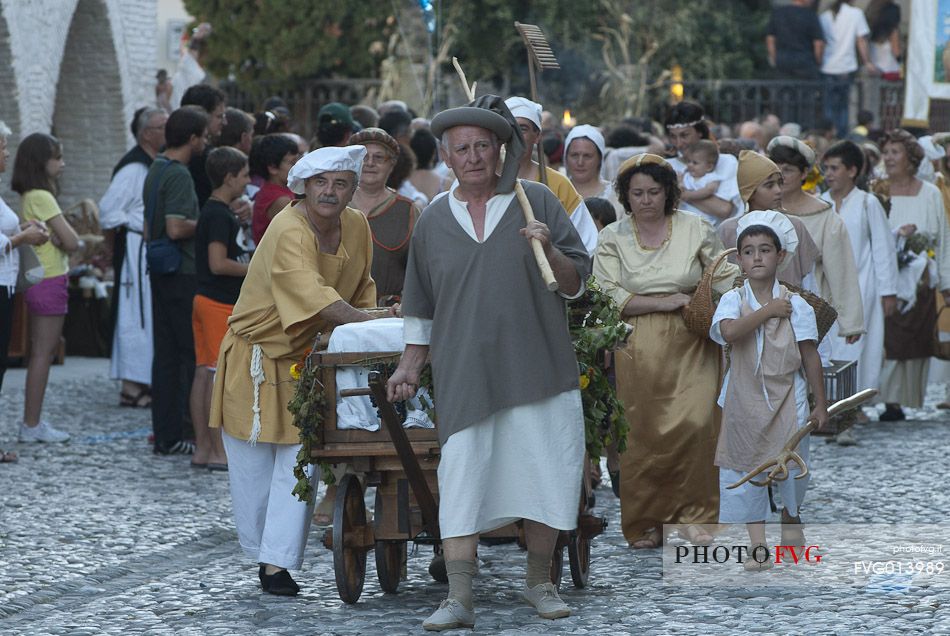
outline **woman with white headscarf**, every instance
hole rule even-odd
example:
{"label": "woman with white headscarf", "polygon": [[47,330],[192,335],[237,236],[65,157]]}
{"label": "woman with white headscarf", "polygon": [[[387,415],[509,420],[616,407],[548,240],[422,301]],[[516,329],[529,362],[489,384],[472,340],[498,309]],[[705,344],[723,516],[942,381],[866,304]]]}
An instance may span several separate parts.
{"label": "woman with white headscarf", "polygon": [[568,176],[577,191],[583,198],[598,197],[609,201],[619,213],[623,212],[611,182],[602,178],[601,171],[606,151],[604,136],[596,127],[587,124],[574,127],[565,139],[565,165]]}

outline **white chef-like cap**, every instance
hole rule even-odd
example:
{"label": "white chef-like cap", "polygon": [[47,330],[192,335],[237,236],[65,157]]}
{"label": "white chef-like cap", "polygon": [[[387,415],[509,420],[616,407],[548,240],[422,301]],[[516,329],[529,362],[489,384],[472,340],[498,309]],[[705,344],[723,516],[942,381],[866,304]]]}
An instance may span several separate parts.
{"label": "white chef-like cap", "polygon": [[514,96],[505,100],[505,104],[508,108],[513,116],[517,118],[519,117],[531,120],[539,130],[541,129],[542,105],[522,97]]}
{"label": "white chef-like cap", "polygon": [[349,171],[354,172],[358,182],[361,171],[363,160],[367,152],[365,146],[356,145],[341,147],[326,147],[318,149],[307,154],[297,161],[288,173],[288,189],[297,194],[304,194],[305,190],[304,185],[305,180],[313,176],[326,172]]}
{"label": "white chef-like cap", "polygon": [[789,262],[797,247],[799,242],[796,230],[786,215],[778,211],[768,210],[750,212],[739,218],[737,226],[737,238],[747,228],[753,226],[766,226],[773,230],[778,237],[782,247],[787,253],[785,263]]}

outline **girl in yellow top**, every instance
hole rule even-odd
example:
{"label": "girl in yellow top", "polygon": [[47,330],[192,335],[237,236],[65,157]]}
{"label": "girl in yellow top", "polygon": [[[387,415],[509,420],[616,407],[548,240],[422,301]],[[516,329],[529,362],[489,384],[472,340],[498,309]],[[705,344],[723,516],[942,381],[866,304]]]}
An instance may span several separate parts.
{"label": "girl in yellow top", "polygon": [[30,354],[25,391],[24,415],[19,434],[19,442],[61,442],[69,440],[69,434],[54,428],[40,418],[52,357],[60,341],[68,303],[67,280],[68,254],[79,248],[80,242],[75,232],[64,217],[55,199],[58,179],[64,167],[61,144],[55,137],[41,133],[35,133],[26,137],[18,147],[15,159],[11,186],[22,198],[21,219],[25,222],[39,222],[49,229],[50,241],[34,248],[44,269],[44,280],[28,289],[25,295],[30,327]]}

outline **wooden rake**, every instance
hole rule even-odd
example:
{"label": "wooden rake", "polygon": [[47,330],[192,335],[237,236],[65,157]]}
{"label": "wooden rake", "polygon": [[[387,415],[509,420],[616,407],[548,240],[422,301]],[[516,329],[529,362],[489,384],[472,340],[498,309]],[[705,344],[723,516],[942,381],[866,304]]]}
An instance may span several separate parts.
{"label": "wooden rake", "polygon": [[[535,25],[525,24],[515,21],[514,25],[523,39],[528,55],[529,74],[532,100],[539,103],[538,86],[538,75],[545,70],[559,70],[560,66],[547,40],[540,28]],[[545,158],[543,151],[543,145],[539,139],[537,146],[537,153],[541,182],[546,185],[548,184],[546,173]]]}
{"label": "wooden rake", "polygon": [[[792,436],[775,457],[768,460],[755,468],[734,484],[729,485],[726,489],[734,489],[747,482],[756,486],[765,487],[777,481],[785,481],[789,476],[788,463],[793,462],[801,468],[800,472],[794,479],[803,479],[809,472],[806,462],[796,450],[799,444],[806,436],[817,428],[818,421],[811,419]],[[866,389],[858,393],[835,403],[827,409],[830,417],[858,407],[875,396],[877,391],[873,389]],[[760,481],[752,478],[767,470],[765,478]]]}

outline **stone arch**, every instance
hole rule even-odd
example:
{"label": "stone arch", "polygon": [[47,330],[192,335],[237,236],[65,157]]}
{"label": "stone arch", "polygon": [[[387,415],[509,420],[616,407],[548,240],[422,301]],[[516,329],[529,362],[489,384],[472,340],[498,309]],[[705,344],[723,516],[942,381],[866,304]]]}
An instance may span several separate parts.
{"label": "stone arch", "polygon": [[13,132],[8,141],[8,149],[10,157],[7,163],[6,172],[0,179],[0,197],[11,204],[11,193],[9,185],[18,138],[17,132],[20,128],[20,118],[18,98],[19,92],[14,68],[10,33],[7,21],[2,5],[0,5],[0,118]]}
{"label": "stone arch", "polygon": [[84,198],[99,199],[109,184],[113,163],[125,151],[127,138],[121,77],[106,0],[79,0],[70,23],[58,79],[51,133],[63,142],[66,168],[60,183],[60,204],[65,208]]}

